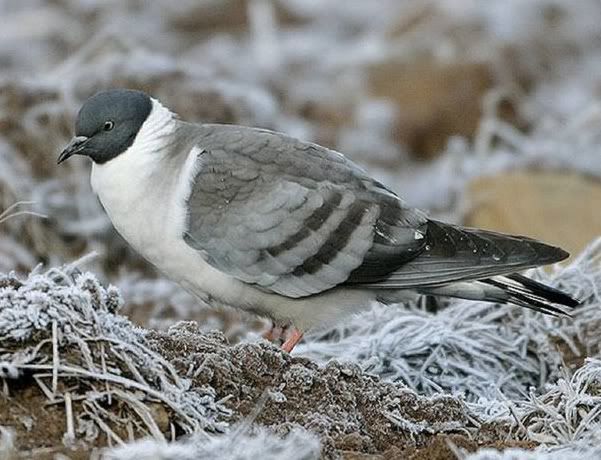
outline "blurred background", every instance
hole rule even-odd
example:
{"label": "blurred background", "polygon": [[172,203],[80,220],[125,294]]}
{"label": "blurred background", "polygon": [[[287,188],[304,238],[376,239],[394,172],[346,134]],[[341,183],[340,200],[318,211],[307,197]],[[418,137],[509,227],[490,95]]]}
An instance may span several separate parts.
{"label": "blurred background", "polygon": [[98,255],[85,263],[104,281],[118,286],[126,300],[125,313],[140,324],[161,328],[179,319],[200,319],[206,329],[221,328],[231,339],[241,335],[249,324],[228,313],[207,311],[137,256],[115,232],[89,186],[89,163],[80,158],[57,168],[56,157],[72,134],[74,118],[81,103],[98,90],[118,86],[145,90],[188,121],[252,125],[277,130],[339,150],[357,162],[415,206],[427,209],[434,216],[471,225],[537,237],[577,253],[601,231],[601,4],[596,0],[495,0],[215,0],[146,1],[140,0],[0,0],[0,214],[0,271],[28,272],[40,262],[48,266],[72,261],[93,252]]}

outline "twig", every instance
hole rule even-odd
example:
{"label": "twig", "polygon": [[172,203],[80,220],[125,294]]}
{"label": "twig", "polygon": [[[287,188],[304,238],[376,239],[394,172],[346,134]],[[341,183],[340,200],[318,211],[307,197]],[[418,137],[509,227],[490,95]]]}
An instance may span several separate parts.
{"label": "twig", "polygon": [[36,203],[33,201],[19,201],[14,203],[7,208],[2,212],[0,214],[0,224],[8,220],[8,219],[16,217],[22,215],[29,215],[38,217],[46,219],[49,216],[33,211],[24,210],[22,211],[17,211],[13,213],[10,212],[19,206],[26,205],[32,205]]}
{"label": "twig", "polygon": [[[88,416],[90,416],[99,427],[101,429],[107,434],[107,440],[110,448],[112,444],[112,440],[114,440],[120,445],[125,445],[125,442],[111,429],[109,425],[105,423],[100,416],[99,417],[92,407],[92,411],[88,411]],[[83,405],[89,407],[86,401]]]}
{"label": "twig", "polygon": [[[106,360],[106,354],[105,345],[104,343],[100,343],[100,349],[101,367],[104,374],[108,373],[107,369]],[[109,390],[109,384],[108,382],[104,382],[105,386],[108,396],[108,404],[110,405],[112,402],[112,396]]]}
{"label": "twig", "polygon": [[[39,387],[50,402],[54,403],[55,401],[54,394],[48,386],[44,383],[42,379],[47,374],[39,374],[33,376],[34,380],[35,380]],[[53,374],[49,374],[47,375],[51,375]]]}
{"label": "twig", "polygon": [[75,439],[75,434],[73,416],[73,409],[71,397],[71,392],[66,392],[64,396],[65,400],[66,419],[67,431],[66,430],[67,439],[72,443]]}
{"label": "twig", "polygon": [[52,352],[53,356],[52,377],[52,391],[53,397],[56,395],[58,386],[58,369],[60,362],[58,346],[58,328],[57,321],[53,319],[52,324]]}
{"label": "twig", "polygon": [[130,405],[147,427],[150,433],[154,438],[156,440],[166,442],[165,437],[154,420],[147,406],[141,404],[141,402],[131,395],[120,390],[115,390],[115,394],[119,396],[124,401]]}

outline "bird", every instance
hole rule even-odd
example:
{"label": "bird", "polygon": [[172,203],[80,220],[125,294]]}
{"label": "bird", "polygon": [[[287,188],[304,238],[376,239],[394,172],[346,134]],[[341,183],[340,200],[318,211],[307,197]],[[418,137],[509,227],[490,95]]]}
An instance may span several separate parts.
{"label": "bird", "polygon": [[564,260],[570,255],[560,248],[529,238],[451,224],[429,218],[425,212],[407,204],[395,192],[337,151],[271,130],[227,124],[197,124],[184,121],[154,98],[141,91],[117,88],[100,91],[85,101],[76,116],[75,135],[58,157],[59,165],[76,154],[91,158],[91,186],[116,229],[139,254],[188,292],[216,306],[234,307],[269,319],[272,326],[265,336],[272,338],[285,331],[282,349],[290,353],[306,332],[339,322],[342,318],[369,308],[373,303],[400,304],[426,295],[513,304],[551,315],[568,315],[580,302],[568,294],[520,274],[523,270]]}

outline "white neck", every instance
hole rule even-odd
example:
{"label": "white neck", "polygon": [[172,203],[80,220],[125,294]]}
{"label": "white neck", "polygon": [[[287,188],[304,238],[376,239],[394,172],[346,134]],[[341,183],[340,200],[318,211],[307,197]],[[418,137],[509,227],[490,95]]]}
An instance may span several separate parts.
{"label": "white neck", "polygon": [[[158,100],[151,98],[152,102],[152,108],[151,112],[139,131],[134,142],[135,149],[142,152],[147,151],[155,151],[160,149],[165,145],[167,137],[171,135],[174,131],[176,126],[176,118],[174,114],[161,104]],[[134,146],[133,144],[130,149]]]}

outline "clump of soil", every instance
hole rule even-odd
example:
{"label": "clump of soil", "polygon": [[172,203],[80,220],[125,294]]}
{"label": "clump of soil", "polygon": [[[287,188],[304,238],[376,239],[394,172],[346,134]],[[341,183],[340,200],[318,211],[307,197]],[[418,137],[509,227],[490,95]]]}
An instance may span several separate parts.
{"label": "clump of soil", "polygon": [[508,431],[502,426],[483,426],[462,402],[449,396],[423,397],[402,385],[383,382],[379,378],[363,373],[356,364],[332,362],[322,367],[307,359],[294,357],[263,341],[229,346],[221,333],[202,334],[193,322],[182,322],[165,332],[149,332],[146,337],[150,347],[165,357],[181,372],[192,376],[195,386],[210,386],[216,390],[218,396],[230,398],[224,404],[232,409],[235,418],[255,417],[256,422],[283,433],[298,425],[318,434],[323,442],[322,455],[331,458],[343,453],[346,458],[360,458],[364,455],[407,458],[454,458],[449,444],[456,445],[471,451],[483,446],[526,445],[518,442],[504,442]]}

